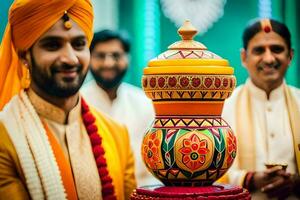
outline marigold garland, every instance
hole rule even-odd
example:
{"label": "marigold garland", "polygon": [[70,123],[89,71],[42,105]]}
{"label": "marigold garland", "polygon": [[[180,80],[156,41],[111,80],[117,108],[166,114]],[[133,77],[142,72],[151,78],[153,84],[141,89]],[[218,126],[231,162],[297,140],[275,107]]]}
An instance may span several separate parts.
{"label": "marigold garland", "polygon": [[94,124],[96,119],[90,111],[89,107],[83,99],[81,100],[82,104],[82,115],[83,121],[90,139],[92,146],[93,153],[95,158],[102,187],[102,196],[103,200],[115,200],[117,199],[115,193],[114,187],[112,183],[112,179],[107,168],[107,164],[106,159],[104,156],[105,152],[104,148],[102,146],[102,138],[98,133],[98,129],[96,125]]}

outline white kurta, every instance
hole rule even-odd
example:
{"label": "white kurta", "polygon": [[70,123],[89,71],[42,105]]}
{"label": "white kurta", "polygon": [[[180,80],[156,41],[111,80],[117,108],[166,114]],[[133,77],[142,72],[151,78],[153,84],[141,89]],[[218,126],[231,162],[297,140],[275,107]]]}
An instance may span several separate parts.
{"label": "white kurta", "polygon": [[131,145],[135,156],[136,175],[138,186],[142,186],[156,184],[160,182],[153,177],[144,164],[141,157],[141,145],[143,137],[145,132],[150,126],[154,119],[155,114],[153,106],[150,99],[147,98],[143,91],[139,88],[132,85],[126,83],[122,83],[119,87],[117,91],[117,97],[112,102],[104,90],[96,84],[95,80],[92,80],[85,84],[81,90],[81,93],[86,101],[97,109],[107,114],[120,123],[124,124],[127,128],[129,132],[131,141]]}
{"label": "white kurta", "polygon": [[[268,100],[266,93],[262,90],[254,85],[252,81],[249,78],[246,83],[249,88],[249,93],[251,97],[251,101],[253,128],[253,134],[255,134],[256,159],[255,161],[256,165],[254,171],[262,171],[266,169],[264,163],[284,163],[288,164],[287,171],[293,174],[296,174],[296,163],[294,154],[293,141],[286,102],[284,95],[284,89],[283,85],[277,88],[270,93],[270,97]],[[235,110],[239,94],[244,86],[242,85],[235,89],[231,97],[225,101],[222,116],[227,123],[231,126],[234,132],[236,131],[236,117],[244,117],[242,116],[235,116],[236,111]],[[229,171],[229,179],[231,184],[241,184],[241,180],[245,173],[242,169],[237,169],[236,162],[233,167]],[[297,104],[300,109],[300,90],[293,87],[289,86],[292,93],[298,101]]]}

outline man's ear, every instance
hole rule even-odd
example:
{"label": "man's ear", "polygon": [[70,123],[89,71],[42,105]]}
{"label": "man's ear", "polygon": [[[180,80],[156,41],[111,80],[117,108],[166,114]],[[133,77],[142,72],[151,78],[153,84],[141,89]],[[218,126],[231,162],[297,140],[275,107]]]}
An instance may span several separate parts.
{"label": "man's ear", "polygon": [[242,65],[245,67],[246,67],[246,64],[245,64],[247,57],[247,52],[243,47],[240,51],[240,56]]}
{"label": "man's ear", "polygon": [[294,49],[292,47],[289,52],[289,55],[290,61],[293,59],[294,55]]}
{"label": "man's ear", "polygon": [[18,55],[21,61],[24,65],[25,66],[28,68],[30,61],[30,55],[29,51],[18,51]]}

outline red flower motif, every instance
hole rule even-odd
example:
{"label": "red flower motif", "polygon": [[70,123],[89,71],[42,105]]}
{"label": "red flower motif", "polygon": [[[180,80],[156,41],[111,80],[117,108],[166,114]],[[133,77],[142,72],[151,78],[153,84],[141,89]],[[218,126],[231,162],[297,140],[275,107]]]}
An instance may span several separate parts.
{"label": "red flower motif", "polygon": [[159,87],[162,87],[160,88],[164,87],[165,83],[165,78],[161,77],[158,79],[158,83]]}
{"label": "red flower motif", "polygon": [[235,84],[234,79],[230,79],[230,88],[232,88]]}
{"label": "red flower motif", "polygon": [[182,77],[180,80],[181,87],[182,86],[184,87],[188,86],[189,82],[189,79],[186,77]]}
{"label": "red flower motif", "polygon": [[192,81],[192,86],[194,87],[198,87],[199,86],[201,82],[200,78],[193,78]]}
{"label": "red flower motif", "polygon": [[211,88],[209,87],[211,86],[213,82],[211,78],[205,78],[204,83],[204,84],[207,88]]}
{"label": "red flower motif", "polygon": [[158,133],[155,132],[151,133],[144,145],[143,150],[143,156],[145,161],[149,166],[152,169],[157,169],[157,164],[161,162],[159,158],[159,149],[160,141],[158,137],[157,139],[157,134]]}
{"label": "red flower motif", "polygon": [[147,78],[143,78],[143,86],[144,88],[147,87],[148,82]]}
{"label": "red flower motif", "polygon": [[202,141],[196,134],[193,134],[190,138],[186,139],[183,140],[183,147],[180,149],[179,150],[183,155],[183,162],[187,167],[193,171],[197,170],[200,167],[205,163],[206,155],[209,151],[209,150],[207,147],[207,140],[203,139]]}
{"label": "red flower motif", "polygon": [[169,86],[174,87],[176,86],[177,82],[176,77],[169,77],[168,82]]}
{"label": "red flower motif", "polygon": [[229,79],[225,78],[223,80],[223,86],[226,88],[228,85],[228,80]]}
{"label": "red flower motif", "polygon": [[219,78],[215,78],[215,87],[218,88],[221,86],[221,80]]}
{"label": "red flower motif", "polygon": [[232,132],[228,131],[227,144],[227,153],[228,151],[227,165],[231,165],[233,161],[236,156],[236,152],[237,148],[236,143],[236,139]]}
{"label": "red flower motif", "polygon": [[150,80],[150,85],[153,89],[156,85],[156,78],[152,77]]}

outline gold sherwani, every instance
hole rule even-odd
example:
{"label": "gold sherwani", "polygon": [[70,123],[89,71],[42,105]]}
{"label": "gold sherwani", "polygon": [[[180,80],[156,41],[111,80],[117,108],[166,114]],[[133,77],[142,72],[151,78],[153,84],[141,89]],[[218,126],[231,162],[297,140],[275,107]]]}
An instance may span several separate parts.
{"label": "gold sherwani", "polygon": [[[90,141],[81,118],[81,106],[80,102],[71,110],[68,116],[59,108],[47,102],[30,90],[28,94],[29,99],[42,122],[46,124],[54,135],[58,142],[62,148],[65,157],[69,162],[72,169],[77,195],[79,199],[101,199],[101,184],[93,153],[92,154]],[[118,199],[127,199],[131,192],[135,188],[135,183],[133,165],[133,159],[128,138],[126,129],[103,116],[99,113],[91,110],[96,117],[96,123],[100,124],[100,134],[103,138],[103,144],[106,154],[108,168],[109,172],[113,179],[113,184],[115,188]],[[19,161],[17,153],[6,129],[4,124],[0,123],[0,199],[28,199],[30,197],[26,183],[26,179]],[[103,136],[101,133],[103,129]]]}

